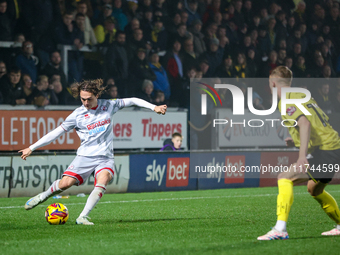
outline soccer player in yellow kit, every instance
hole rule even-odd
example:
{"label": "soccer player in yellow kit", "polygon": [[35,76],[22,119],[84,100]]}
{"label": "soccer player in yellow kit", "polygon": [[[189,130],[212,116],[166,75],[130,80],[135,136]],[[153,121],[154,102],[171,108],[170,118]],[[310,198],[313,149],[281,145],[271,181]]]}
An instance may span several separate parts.
{"label": "soccer player in yellow kit", "polygon": [[[318,106],[315,100],[312,98],[307,102],[302,104],[312,115],[305,115],[297,106],[290,104],[286,104],[286,115],[282,115],[282,118],[288,127],[291,138],[286,139],[287,146],[294,146],[299,147],[299,157],[296,163],[290,166],[289,171],[280,173],[278,177],[277,216],[277,224],[266,234],[257,238],[259,240],[265,240],[288,239],[289,237],[286,228],[288,217],[293,200],[293,185],[308,181],[307,186],[308,191],[313,198],[319,203],[325,212],[337,225],[334,229],[322,233],[322,235],[340,235],[340,213],[339,208],[335,200],[329,193],[324,190],[327,185],[332,179],[336,171],[339,171],[340,157],[340,139],[337,132],[332,128],[328,122],[328,117]],[[292,73],[290,69],[284,66],[279,66],[273,70],[269,78],[270,89],[277,88],[278,97],[281,98],[281,88],[291,86],[292,78]],[[287,93],[286,99],[300,99],[306,96],[302,93]],[[296,120],[297,126],[293,127]],[[279,102],[279,109],[281,107]]]}

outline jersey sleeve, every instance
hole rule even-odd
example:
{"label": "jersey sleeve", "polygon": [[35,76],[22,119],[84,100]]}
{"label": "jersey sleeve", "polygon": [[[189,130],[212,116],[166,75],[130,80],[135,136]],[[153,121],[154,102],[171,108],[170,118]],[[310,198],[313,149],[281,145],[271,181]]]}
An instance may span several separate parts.
{"label": "jersey sleeve", "polygon": [[72,112],[61,125],[62,128],[67,132],[71,130],[76,127],[76,114],[74,110],[73,114]]}
{"label": "jersey sleeve", "polygon": [[118,111],[119,110],[125,107],[125,103],[124,103],[123,99],[113,99],[111,100],[110,101],[111,106],[112,104],[112,108],[111,115],[112,115]]}

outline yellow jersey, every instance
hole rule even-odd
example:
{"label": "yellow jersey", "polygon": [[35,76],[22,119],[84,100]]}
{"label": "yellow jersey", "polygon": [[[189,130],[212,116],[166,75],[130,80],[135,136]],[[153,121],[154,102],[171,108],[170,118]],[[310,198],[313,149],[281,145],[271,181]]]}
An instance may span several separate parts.
{"label": "yellow jersey", "polygon": [[[299,128],[297,125],[294,127],[290,127],[295,125],[294,119],[296,122],[301,116],[305,116],[311,124],[311,129],[310,140],[308,146],[308,153],[310,153],[317,148],[321,150],[333,150],[340,149],[340,139],[338,134],[332,127],[328,122],[329,118],[319,107],[316,102],[312,97],[308,102],[302,104],[312,115],[305,115],[296,105],[292,104],[286,104],[286,115],[281,115],[284,122],[287,127],[290,134],[294,142],[296,147],[300,147],[300,137]],[[298,99],[305,98],[305,94],[301,93],[287,93],[287,99]],[[281,113],[281,99],[279,103],[279,109]]]}

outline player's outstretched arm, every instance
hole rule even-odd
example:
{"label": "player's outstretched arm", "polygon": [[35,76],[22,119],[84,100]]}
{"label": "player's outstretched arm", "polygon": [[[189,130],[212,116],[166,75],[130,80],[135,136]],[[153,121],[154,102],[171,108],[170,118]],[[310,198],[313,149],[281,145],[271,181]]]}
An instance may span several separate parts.
{"label": "player's outstretched arm", "polygon": [[17,152],[22,153],[21,158],[25,160],[33,151],[41,147],[45,146],[49,144],[55,140],[60,136],[66,132],[61,126],[57,127],[57,128],[45,135],[35,143],[27,148],[26,148]]}
{"label": "player's outstretched arm", "polygon": [[156,113],[165,115],[166,110],[167,106],[165,105],[157,106],[146,101],[145,100],[133,97],[131,98],[125,98],[123,99],[125,106],[126,107],[135,105],[136,106],[146,108],[156,112]]}

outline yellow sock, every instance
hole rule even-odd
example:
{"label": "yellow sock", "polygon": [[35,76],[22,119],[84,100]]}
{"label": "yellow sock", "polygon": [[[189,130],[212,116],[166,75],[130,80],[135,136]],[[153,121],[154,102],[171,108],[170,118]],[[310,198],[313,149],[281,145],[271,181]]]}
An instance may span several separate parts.
{"label": "yellow sock", "polygon": [[285,179],[281,179],[279,180],[278,181],[278,185],[279,193],[277,197],[277,220],[279,220],[287,222],[291,206],[293,203],[293,183],[291,180]]}
{"label": "yellow sock", "polygon": [[324,191],[323,192],[323,193],[317,196],[313,197],[314,199],[318,201],[324,211],[335,223],[339,225],[340,223],[340,213],[339,208],[336,201],[335,200],[328,192]]}

